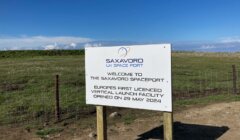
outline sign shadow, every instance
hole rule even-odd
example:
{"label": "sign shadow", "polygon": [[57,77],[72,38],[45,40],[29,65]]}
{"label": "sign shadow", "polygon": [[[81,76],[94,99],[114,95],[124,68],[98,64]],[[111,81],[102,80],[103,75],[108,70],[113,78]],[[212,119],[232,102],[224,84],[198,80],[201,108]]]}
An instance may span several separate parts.
{"label": "sign shadow", "polygon": [[[221,136],[227,131],[229,130],[229,127],[225,126],[220,127],[216,126],[203,125],[193,124],[189,124],[178,122],[174,122],[173,126],[174,130],[173,129],[174,135],[173,133],[174,140],[215,140]],[[163,138],[163,125],[160,126],[155,128],[154,128],[142,134],[138,135],[138,137],[136,140],[158,139],[162,140]]]}

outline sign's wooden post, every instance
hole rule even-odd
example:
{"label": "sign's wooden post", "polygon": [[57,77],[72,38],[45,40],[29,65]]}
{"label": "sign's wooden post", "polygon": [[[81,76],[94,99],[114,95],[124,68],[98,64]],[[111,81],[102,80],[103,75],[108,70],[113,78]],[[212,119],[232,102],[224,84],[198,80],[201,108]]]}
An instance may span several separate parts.
{"label": "sign's wooden post", "polygon": [[164,125],[163,123],[164,129],[164,140],[173,140],[173,113],[171,112],[164,112],[163,115],[163,121]]}
{"label": "sign's wooden post", "polygon": [[102,106],[98,106],[96,107],[97,113],[97,140],[107,140],[107,131],[106,116],[106,107]]}

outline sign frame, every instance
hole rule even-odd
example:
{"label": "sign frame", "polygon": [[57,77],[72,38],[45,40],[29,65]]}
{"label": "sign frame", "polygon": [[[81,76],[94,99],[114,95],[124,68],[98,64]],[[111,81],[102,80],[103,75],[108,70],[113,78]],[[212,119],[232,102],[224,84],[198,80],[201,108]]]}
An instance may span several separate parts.
{"label": "sign frame", "polygon": [[[148,45],[139,45],[125,46],[103,47],[89,47],[85,48],[85,55],[86,89],[86,104],[99,105],[110,106],[130,108],[139,109],[143,109],[159,111],[163,111],[172,112],[172,85],[171,54],[171,44],[152,44]],[[141,58],[138,54],[137,57],[134,56],[134,52],[140,53],[144,55],[143,59],[135,60],[137,65],[143,64],[146,68],[150,67],[152,68],[145,71],[152,73],[152,69],[157,69],[158,70],[155,74],[161,73],[161,68],[154,65],[167,65],[167,73],[165,69],[165,71],[168,75],[167,83],[164,83],[164,85],[168,85],[168,106],[163,107],[159,109],[160,104],[154,104],[159,107],[153,107],[153,105],[150,107],[146,107],[147,103],[143,106],[136,105],[130,106],[126,102],[122,105],[116,104],[112,102],[107,104],[106,100],[103,102],[97,102],[89,100],[89,95],[93,88],[88,86],[92,86],[95,84],[100,83],[104,83],[106,87],[106,81],[99,80],[102,75],[106,73],[108,68],[107,68],[102,65],[107,64],[112,64],[117,66],[119,64],[115,64],[114,57],[118,59],[117,62],[121,60],[130,60],[130,58]],[[164,56],[165,58],[167,57],[168,64],[163,64],[165,60],[161,60],[157,57],[152,55],[159,55],[159,54]],[[146,59],[146,50],[154,53],[149,57],[155,57],[151,59]],[[123,67],[112,67],[111,70],[118,69],[122,69],[117,72],[127,70]],[[111,84],[117,87],[120,82],[113,81],[107,82],[110,83],[115,83]],[[161,84],[157,83],[159,84],[151,83],[156,85],[153,89],[161,90],[157,86]],[[151,62],[157,58],[160,62]],[[150,74],[151,78],[147,77],[148,80],[152,78],[154,74]],[[126,67],[132,70],[137,68]],[[148,66],[145,61],[152,64]],[[141,82],[137,81],[135,85],[133,84],[135,86]],[[164,52],[156,52],[160,50],[166,51]],[[95,77],[100,78],[97,80],[93,78]],[[104,72],[99,72],[102,68]],[[129,73],[128,69],[125,73]],[[91,82],[96,82],[93,84],[89,83]],[[150,85],[146,81],[146,85]],[[143,53],[141,53],[141,50],[144,50]],[[116,54],[120,56],[115,57]],[[112,57],[114,59],[107,59]],[[142,60],[144,63],[139,62]],[[93,79],[88,78],[91,76]],[[128,84],[132,84],[129,81]],[[132,63],[127,63],[130,65]],[[97,66],[90,66],[95,65]],[[110,50],[110,54],[109,51],[107,51]],[[167,52],[167,54],[164,53]],[[146,73],[141,73],[144,74]],[[122,81],[125,82],[127,81]],[[150,98],[145,98],[148,99]]]}

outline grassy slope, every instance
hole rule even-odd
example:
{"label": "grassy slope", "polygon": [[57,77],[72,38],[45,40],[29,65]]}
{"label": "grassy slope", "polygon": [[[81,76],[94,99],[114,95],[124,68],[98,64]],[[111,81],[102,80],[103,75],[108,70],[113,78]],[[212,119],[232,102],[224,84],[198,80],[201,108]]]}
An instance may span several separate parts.
{"label": "grassy slope", "polygon": [[179,90],[181,91],[185,89],[186,90],[195,91],[207,89],[213,89],[218,88],[218,89],[231,87],[232,81],[231,83],[232,75],[232,65],[234,64],[238,65],[240,61],[239,59],[240,55],[238,54],[216,53],[177,53],[173,54],[173,82],[174,90],[178,91]]}
{"label": "grassy slope", "polygon": [[45,51],[39,50],[18,50],[16,51],[0,51],[0,58],[14,58],[19,57],[17,58],[22,57],[20,58],[24,57],[28,57],[43,56],[58,56],[75,55],[82,55],[84,54],[84,50],[43,50]]}
{"label": "grassy slope", "polygon": [[41,57],[25,58],[16,58],[0,59],[0,64],[0,115],[5,115],[1,118],[6,118],[11,121],[12,119],[7,118],[6,116],[21,117],[13,120],[21,121],[30,117],[40,117],[48,113],[52,114],[54,107],[54,78],[55,74],[59,74],[61,87],[60,89],[61,93],[61,98],[62,112],[71,112],[71,110],[75,110],[81,106],[85,106],[84,97],[85,97],[84,68],[84,60],[83,56],[39,56]]}
{"label": "grassy slope", "polygon": [[[48,57],[48,53],[44,54],[32,55],[38,52],[33,53],[25,52],[20,55],[18,53],[11,55],[5,52],[5,56],[9,56],[0,60],[0,123],[18,122],[35,118],[40,118],[49,119],[54,112],[54,74],[60,74],[61,87],[60,91],[61,95],[61,104],[62,112],[70,116],[73,114],[79,113],[79,110],[86,108],[84,99],[85,97],[84,62],[84,57],[83,53],[76,53],[73,55],[70,53],[49,53],[54,55]],[[173,84],[174,92],[197,92],[208,89],[219,89],[224,88],[230,90],[231,88],[231,64],[239,64],[239,54],[197,53],[173,53]],[[177,106],[182,105],[186,105],[190,102],[176,102]],[[193,104],[197,102],[194,99]]]}

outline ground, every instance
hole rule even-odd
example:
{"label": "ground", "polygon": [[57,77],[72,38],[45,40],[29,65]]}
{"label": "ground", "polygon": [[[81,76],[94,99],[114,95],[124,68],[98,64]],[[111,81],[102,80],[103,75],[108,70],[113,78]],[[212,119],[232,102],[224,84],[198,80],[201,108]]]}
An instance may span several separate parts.
{"label": "ground", "polygon": [[[175,129],[174,133],[175,139],[186,140],[212,140],[216,139],[223,140],[240,140],[240,134],[239,132],[240,128],[240,102],[232,102],[230,103],[221,103],[210,105],[203,107],[194,107],[174,114],[174,129]],[[138,119],[132,124],[128,126],[123,126],[125,125],[119,124],[112,128],[114,131],[109,133],[109,139],[115,139],[122,140],[131,139],[129,140],[136,139],[142,140],[145,139],[162,139],[161,116],[154,116],[145,120]]]}
{"label": "ground", "polygon": [[[239,132],[240,128],[240,102],[230,102],[226,103],[217,103],[209,105],[203,106],[194,106],[174,113],[174,136],[176,140],[213,140],[217,139],[222,140],[240,140],[240,134]],[[136,119],[132,124],[117,123],[113,125],[108,126],[108,140],[133,140],[135,139],[140,140],[151,139],[153,140],[162,139],[162,117],[161,113],[152,116],[147,118],[142,118]],[[69,129],[65,128],[63,132],[49,136],[47,139],[79,140],[91,140],[95,138],[89,138],[89,133],[96,130],[91,128],[79,129],[71,129],[74,127],[68,125]],[[26,128],[14,127],[0,127],[1,134],[0,135],[0,139],[9,140],[13,140],[17,139],[20,140],[41,139],[33,133],[26,130]]]}

